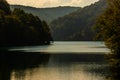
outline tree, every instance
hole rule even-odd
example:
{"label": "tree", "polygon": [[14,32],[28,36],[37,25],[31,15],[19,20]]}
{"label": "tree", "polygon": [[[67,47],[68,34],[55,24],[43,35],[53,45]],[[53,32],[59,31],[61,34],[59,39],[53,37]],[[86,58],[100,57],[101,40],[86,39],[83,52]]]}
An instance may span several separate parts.
{"label": "tree", "polygon": [[2,10],[6,13],[4,14],[8,14],[7,15],[11,13],[9,5],[6,0],[0,0],[0,10]]}
{"label": "tree", "polygon": [[20,31],[21,24],[18,18],[14,16],[5,16],[5,17],[2,24],[4,24],[0,26],[0,45],[5,45],[3,46],[10,45],[16,44],[15,45],[20,42],[17,41],[21,39],[18,37],[21,37],[17,35],[19,34],[17,33],[22,34],[18,31]]}
{"label": "tree", "polygon": [[38,17],[31,14],[32,13],[29,14],[24,12],[23,10],[19,9],[15,9],[13,12],[13,14],[18,16],[21,21],[24,25],[25,27],[30,28],[38,34],[37,37],[38,35],[39,41],[39,42],[43,43],[47,44],[45,43],[50,43],[50,41],[53,41],[51,35],[51,33],[49,27],[45,21],[41,21]]}
{"label": "tree", "polygon": [[98,33],[97,37],[98,35],[98,37],[102,37],[102,38],[105,42],[106,46],[111,50],[111,54],[108,55],[111,66],[110,64],[111,67],[110,70],[111,68],[111,80],[119,80],[120,72],[120,0],[107,0],[108,5],[106,9],[100,16],[97,20],[96,23],[96,29]]}
{"label": "tree", "polygon": [[44,40],[46,44],[51,42],[48,41],[53,41],[53,38],[52,38],[50,29],[48,25],[45,21],[42,21],[43,30]]}
{"label": "tree", "polygon": [[49,28],[47,27],[49,27],[45,21],[43,26],[43,23],[38,17],[33,15],[29,13],[25,13],[23,10],[19,9],[14,9],[14,11],[12,12],[10,11],[9,6],[5,0],[0,0],[0,46],[14,46],[25,45],[23,46],[28,45],[26,46],[31,45],[35,45],[46,44],[50,44],[50,41],[52,41],[51,33]]}

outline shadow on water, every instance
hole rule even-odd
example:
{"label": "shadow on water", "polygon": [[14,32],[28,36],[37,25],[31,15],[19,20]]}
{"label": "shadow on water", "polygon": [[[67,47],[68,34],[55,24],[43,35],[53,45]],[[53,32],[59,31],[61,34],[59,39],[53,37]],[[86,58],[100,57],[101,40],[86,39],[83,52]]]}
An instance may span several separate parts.
{"label": "shadow on water", "polygon": [[49,59],[52,59],[52,62],[56,62],[57,64],[57,62],[62,63],[67,63],[76,62],[80,62],[83,63],[81,62],[87,63],[87,64],[92,62],[97,64],[102,63],[106,63],[105,56],[105,54],[95,53],[79,53],[81,54],[77,53],[53,53],[55,54],[51,54],[51,58]]}
{"label": "shadow on water", "polygon": [[16,52],[4,51],[0,51],[0,80],[10,80],[10,76],[12,71],[15,70],[24,70],[28,68],[33,68],[37,67],[41,64],[47,64],[47,63],[49,60],[49,54],[36,53],[32,52],[33,53],[22,52],[18,52],[14,51]]}

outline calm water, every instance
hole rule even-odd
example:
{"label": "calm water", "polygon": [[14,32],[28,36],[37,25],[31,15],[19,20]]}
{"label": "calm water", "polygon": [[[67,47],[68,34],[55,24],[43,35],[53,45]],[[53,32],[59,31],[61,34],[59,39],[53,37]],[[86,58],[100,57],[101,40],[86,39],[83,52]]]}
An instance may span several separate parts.
{"label": "calm water", "polygon": [[106,61],[104,57],[106,53],[110,52],[109,51],[105,46],[103,42],[56,42],[51,45],[41,46],[20,47],[18,47],[10,48],[9,51],[1,51],[0,58],[0,80],[106,80],[106,77],[108,73],[108,66]]}
{"label": "calm water", "polygon": [[16,48],[16,47],[9,50],[13,51],[17,51],[32,52],[47,52],[52,54],[55,53],[87,53],[85,52],[92,53],[96,53],[96,52],[100,53],[109,52],[109,50],[105,48],[105,46],[103,42],[89,42],[85,41],[77,42],[72,41],[74,42],[69,41],[71,42],[67,42],[63,41],[65,42],[55,42],[51,45],[39,46],[21,47]]}

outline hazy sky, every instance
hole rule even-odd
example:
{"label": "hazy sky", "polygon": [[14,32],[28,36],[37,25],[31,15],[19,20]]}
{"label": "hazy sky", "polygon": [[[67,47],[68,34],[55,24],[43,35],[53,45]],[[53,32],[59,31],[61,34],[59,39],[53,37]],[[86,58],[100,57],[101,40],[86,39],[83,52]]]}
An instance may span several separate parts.
{"label": "hazy sky", "polygon": [[9,4],[15,4],[24,5],[38,7],[42,7],[40,8],[46,7],[50,7],[63,6],[78,6],[82,7],[85,6],[90,5],[90,4],[95,2],[99,0],[7,0]]}

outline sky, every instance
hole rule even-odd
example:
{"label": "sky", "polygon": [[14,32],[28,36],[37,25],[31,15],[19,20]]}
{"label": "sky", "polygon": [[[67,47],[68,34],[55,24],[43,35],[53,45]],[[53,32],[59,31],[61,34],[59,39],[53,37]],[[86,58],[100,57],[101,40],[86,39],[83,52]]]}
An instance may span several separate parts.
{"label": "sky", "polygon": [[50,7],[63,6],[70,6],[83,7],[91,4],[98,1],[99,0],[7,0],[9,4],[15,4],[20,5],[31,6],[41,8]]}

